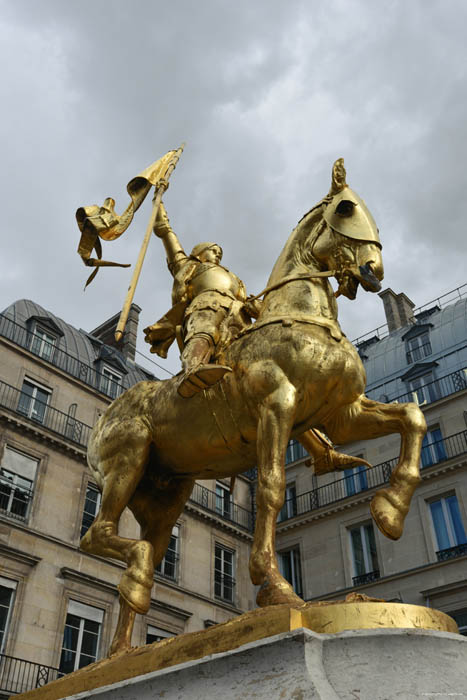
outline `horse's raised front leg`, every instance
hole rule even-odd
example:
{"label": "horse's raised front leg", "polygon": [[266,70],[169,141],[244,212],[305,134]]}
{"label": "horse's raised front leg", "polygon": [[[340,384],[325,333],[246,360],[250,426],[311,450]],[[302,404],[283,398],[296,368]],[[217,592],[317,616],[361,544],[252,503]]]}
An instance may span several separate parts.
{"label": "horse's raised front leg", "polygon": [[371,514],[380,531],[390,539],[397,540],[402,535],[404,522],[415,489],[421,480],[419,466],[422,443],[426,430],[426,423],[423,413],[415,403],[399,404],[385,404],[373,401],[362,395],[358,400],[349,406],[341,407],[326,424],[325,428],[332,440],[341,443],[366,439],[371,439],[398,432],[401,436],[401,446],[399,460],[390,478],[390,485],[376,492],[371,501]]}
{"label": "horse's raised front leg", "polygon": [[122,421],[116,425],[114,435],[110,434],[94,452],[91,448],[91,468],[97,472],[102,489],[102,503],[97,517],[81,541],[80,547],[85,551],[123,561],[128,565],[118,586],[121,597],[127,601],[131,609],[143,614],[149,609],[151,589],[153,584],[153,548],[150,542],[118,536],[118,524],[121,514],[131,499],[144,472],[149,450],[150,440],[145,426],[132,419],[130,427]]}
{"label": "horse's raised front leg", "polygon": [[282,603],[303,604],[302,600],[295,594],[292,587],[279,572],[275,548],[276,521],[284,502],[285,488],[285,455],[295,412],[295,389],[284,376],[284,384],[264,399],[260,408],[257,442],[258,465],[257,514],[254,538],[250,559],[250,573],[253,584],[261,586],[256,601],[259,606],[273,605]]}

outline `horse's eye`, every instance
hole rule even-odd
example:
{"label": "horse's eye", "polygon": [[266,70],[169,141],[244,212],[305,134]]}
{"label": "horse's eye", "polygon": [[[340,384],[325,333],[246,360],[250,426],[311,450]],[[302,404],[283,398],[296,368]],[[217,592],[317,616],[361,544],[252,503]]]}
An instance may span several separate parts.
{"label": "horse's eye", "polygon": [[349,200],[342,200],[336,208],[336,212],[339,216],[346,217],[350,217],[353,212],[355,204]]}

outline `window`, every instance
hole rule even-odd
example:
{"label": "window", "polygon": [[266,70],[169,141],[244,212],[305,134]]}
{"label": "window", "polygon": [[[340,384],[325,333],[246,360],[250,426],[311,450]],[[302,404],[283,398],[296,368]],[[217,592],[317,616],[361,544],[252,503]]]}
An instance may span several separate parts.
{"label": "window", "polygon": [[66,619],[59,669],[61,673],[66,674],[92,663],[97,659],[100,638],[100,634],[104,613],[100,609],[70,600],[68,606],[68,613]]}
{"label": "window", "polygon": [[216,512],[222,516],[226,518],[231,518],[232,514],[233,499],[229,487],[220,482],[216,482]]}
{"label": "window", "polygon": [[172,633],[167,631],[149,624],[148,623],[146,630],[146,644],[149,644],[160,641],[167,638],[173,637],[175,635]]}
{"label": "window", "polygon": [[57,341],[56,337],[38,327],[36,327],[31,337],[31,341],[30,348],[31,352],[48,361],[52,358],[56,342]]}
{"label": "window", "polygon": [[179,537],[180,529],[179,525],[175,525],[173,528],[168,548],[162,560],[156,568],[156,571],[163,576],[175,581],[178,577],[179,544]]}
{"label": "window", "polygon": [[18,412],[42,424],[45,419],[47,405],[51,392],[50,390],[35,383],[29,379],[25,379],[23,385],[18,405]]}
{"label": "window", "polygon": [[278,516],[278,522],[291,518],[297,515],[297,511],[296,488],[295,483],[287,484],[285,491],[285,498],[283,506]]}
{"label": "window", "polygon": [[369,522],[350,529],[350,536],[354,575],[353,580],[354,585],[359,585],[379,578],[379,569],[373,525]]}
{"label": "window", "polygon": [[467,636],[467,609],[461,610],[447,613],[455,620],[457,624],[459,629],[459,633],[464,636]]}
{"label": "window", "polygon": [[235,552],[216,543],[215,548],[214,581],[214,589],[215,597],[230,602],[234,602],[234,595],[235,581],[234,577],[235,557]]}
{"label": "window", "polygon": [[101,500],[101,493],[95,486],[88,484],[86,491],[85,503],[84,506],[82,520],[80,536],[82,538],[92,524],[96,516],[100,506]]}
{"label": "window", "polygon": [[[346,496],[353,495],[362,491],[368,489],[367,474],[367,467],[360,465],[356,467],[344,470],[345,477],[345,484]],[[363,458],[363,455],[358,455],[358,457]]]}
{"label": "window", "polygon": [[[460,513],[457,497],[453,494],[431,502],[429,504],[438,550],[438,560],[443,560],[451,557],[443,554],[443,551],[449,550],[466,544],[467,540]],[[459,553],[467,553],[467,548],[462,548],[466,550]],[[448,554],[456,555],[455,551]]]}
{"label": "window", "polygon": [[38,460],[28,456],[11,448],[6,446],[0,470],[0,510],[12,516],[22,520],[27,518],[29,510],[29,505],[32,499],[34,482],[38,464]]}
{"label": "window", "polygon": [[286,464],[289,464],[297,460],[308,456],[308,454],[304,447],[296,440],[291,440],[288,445],[286,453]]}
{"label": "window", "polygon": [[429,333],[425,332],[406,341],[406,355],[408,364],[421,361],[424,358],[432,354],[431,344],[429,338]]}
{"label": "window", "polygon": [[430,428],[427,432],[423,440],[421,456],[422,466],[427,467],[431,465],[447,459],[445,448],[441,431],[439,428]]}
{"label": "window", "polygon": [[292,586],[296,594],[300,596],[302,595],[302,583],[301,570],[300,551],[298,547],[278,553],[278,561],[280,573]]}
{"label": "window", "polygon": [[440,397],[440,391],[437,382],[433,380],[433,375],[431,372],[410,381],[410,389],[415,394],[414,399],[420,406],[426,403],[430,403],[439,399]]}
{"label": "window", "polygon": [[5,646],[11,614],[13,601],[16,588],[16,582],[6,578],[0,577],[0,653],[3,653]]}
{"label": "window", "polygon": [[112,398],[116,398],[119,393],[121,385],[122,380],[122,376],[105,366],[104,365],[102,372],[100,376],[100,390],[104,393]]}

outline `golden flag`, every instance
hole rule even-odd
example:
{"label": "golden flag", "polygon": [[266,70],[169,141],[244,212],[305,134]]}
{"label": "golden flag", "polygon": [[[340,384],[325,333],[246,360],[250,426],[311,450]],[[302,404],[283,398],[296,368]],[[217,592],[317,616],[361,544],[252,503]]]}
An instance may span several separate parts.
{"label": "golden flag", "polygon": [[[102,206],[94,205],[77,208],[76,217],[81,234],[78,251],[85,265],[96,268],[87,280],[85,287],[93,280],[97,273],[99,267],[110,266],[129,267],[130,265],[102,260],[102,248],[100,238],[108,241],[117,239],[124,233],[130,224],[136,211],[141,205],[152,186],[156,188],[168,186],[166,176],[171,165],[175,165],[179,151],[171,150],[135,177],[128,183],[127,188],[131,201],[123,214],[119,216],[114,210],[115,202],[113,198],[106,198]],[[97,258],[90,257],[95,248]]]}

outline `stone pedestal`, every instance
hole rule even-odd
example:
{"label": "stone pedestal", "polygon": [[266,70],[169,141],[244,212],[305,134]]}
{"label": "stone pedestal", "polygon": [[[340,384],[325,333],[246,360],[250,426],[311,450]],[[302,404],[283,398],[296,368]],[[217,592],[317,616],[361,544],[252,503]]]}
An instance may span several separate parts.
{"label": "stone pedestal", "polygon": [[210,698],[233,700],[257,699],[262,700],[399,700],[467,698],[467,638],[451,633],[422,630],[360,630],[331,635],[318,634],[306,629],[299,629],[245,645],[233,651],[213,655],[91,691],[70,696],[75,700],[89,698],[100,700],[206,700]]}

